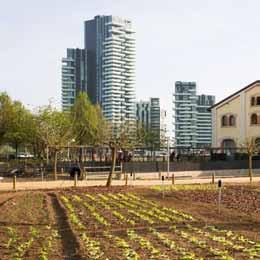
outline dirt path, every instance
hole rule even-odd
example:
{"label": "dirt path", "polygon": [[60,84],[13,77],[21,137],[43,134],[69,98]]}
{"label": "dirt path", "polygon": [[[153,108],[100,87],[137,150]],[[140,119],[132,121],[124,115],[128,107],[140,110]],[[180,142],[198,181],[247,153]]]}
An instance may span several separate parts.
{"label": "dirt path", "polygon": [[[17,178],[17,182],[16,186],[17,190],[32,190],[55,189],[73,187],[74,185],[74,181],[70,180],[45,181],[44,182],[38,181],[20,181]],[[130,181],[129,179],[128,183],[131,186],[145,186],[162,185],[162,180],[140,180]],[[104,186],[105,186],[107,180],[84,180],[82,181],[78,181],[78,187]],[[196,178],[191,179],[187,179],[179,180],[179,179],[175,181],[175,184],[191,184],[200,183],[202,184],[207,183],[211,183],[212,179],[202,178],[204,179]],[[232,178],[222,178],[223,184],[228,183],[249,183],[248,177],[236,177]],[[0,191],[12,191],[12,181],[8,182],[0,182]],[[112,186],[125,186],[125,181],[123,180],[112,180]],[[254,183],[260,183],[260,177],[254,177],[253,180]],[[173,182],[170,180],[165,180],[164,183],[165,185],[169,185]]]}
{"label": "dirt path", "polygon": [[79,243],[72,230],[68,222],[68,221],[65,209],[63,207],[60,203],[55,193],[48,193],[49,200],[51,201],[52,209],[52,211],[50,208],[50,217],[53,218],[54,216],[57,227],[59,233],[61,237],[62,249],[62,254],[64,259],[76,260],[80,260],[83,259],[80,254],[79,251],[80,251],[80,247]]}

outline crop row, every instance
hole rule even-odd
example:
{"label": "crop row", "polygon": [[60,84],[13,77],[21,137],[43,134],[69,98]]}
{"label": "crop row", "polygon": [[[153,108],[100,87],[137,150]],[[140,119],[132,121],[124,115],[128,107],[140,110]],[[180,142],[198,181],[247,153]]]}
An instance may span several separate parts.
{"label": "crop row", "polygon": [[104,254],[102,250],[101,251],[100,243],[97,241],[92,239],[87,235],[85,231],[86,229],[84,225],[80,220],[75,211],[73,206],[69,200],[66,196],[61,196],[61,199],[67,209],[68,209],[69,213],[69,219],[74,226],[79,232],[80,230],[80,235],[81,239],[83,242],[88,255],[92,259],[100,259]]}
{"label": "crop row", "polygon": [[[123,256],[127,259],[139,259],[139,255],[124,238],[114,235],[111,224],[105,212],[108,211],[122,223],[133,227],[137,224],[137,219],[145,221],[149,224],[153,224],[162,222],[171,223],[169,230],[185,241],[206,254],[207,252],[214,257],[224,260],[229,260],[234,259],[225,248],[229,248],[231,252],[236,251],[240,254],[247,255],[250,259],[259,258],[259,243],[250,240],[240,235],[235,234],[231,231],[218,229],[212,226],[206,226],[202,228],[198,228],[191,225],[193,222],[194,218],[188,214],[170,208],[162,207],[154,202],[140,198],[133,194],[99,194],[95,196],[88,194],[84,194],[84,198],[76,195],[71,196],[72,201],[82,204],[88,211],[93,218],[102,226],[108,227],[104,233],[104,237],[113,241],[117,248],[121,249]],[[155,228],[150,227],[147,234],[157,239],[160,243],[179,256],[179,259],[203,259],[185,247],[181,246],[165,234]],[[168,255],[162,254],[159,249],[152,244],[147,237],[139,235],[134,228],[127,228],[126,233],[129,240],[139,244],[139,248],[148,250],[151,259],[170,259]],[[172,224],[172,220],[177,223],[184,221],[185,226],[178,228]],[[73,210],[73,206],[70,204],[66,206],[69,210],[70,215],[75,215],[75,211]],[[77,217],[70,217],[72,222],[80,222],[79,227],[84,226]],[[225,250],[211,245],[218,242]],[[93,259],[98,259],[105,253],[102,253]],[[86,231],[84,234],[90,241],[91,239],[86,236]],[[215,233],[224,234],[222,235],[216,235]],[[189,219],[189,224],[185,223]],[[87,203],[86,199],[91,201]],[[236,238],[239,243],[235,242]],[[69,201],[67,198],[67,205]]]}
{"label": "crop row", "polygon": [[[90,199],[97,204],[102,205],[107,209],[112,209],[111,208],[110,204],[120,209],[124,208],[129,213],[143,220],[146,220],[147,216],[143,215],[138,212],[138,209],[136,205],[133,206],[135,210],[127,209],[127,208],[132,205],[128,202],[124,203],[126,201],[119,201],[120,197],[122,198],[122,196],[118,196],[114,194],[110,194],[107,196],[101,194],[96,197],[86,195],[86,197]],[[138,242],[142,249],[146,249],[150,251],[151,259],[155,258],[160,259],[171,259],[167,255],[163,254],[157,249],[156,249],[148,239],[139,235],[132,229],[128,229],[126,233],[129,239],[133,241]],[[114,239],[114,240],[119,248],[124,248],[124,256],[128,259],[137,259],[138,255],[129,245],[126,241],[121,238],[113,236],[112,234],[107,231],[105,233],[107,238]],[[174,250],[180,257],[180,259],[195,259],[195,253],[189,252],[183,248],[176,245],[174,241],[173,241],[168,238],[168,242],[175,245]],[[148,231],[151,235],[158,239],[157,235],[161,233],[155,230],[156,229],[152,229]],[[154,218],[158,220],[162,220],[160,215],[155,215]],[[173,247],[170,248],[167,246],[169,249],[173,250]],[[142,213],[143,210],[144,209],[139,209]],[[166,246],[167,244],[160,242]],[[99,203],[100,200],[104,201]],[[112,197],[114,200],[116,201],[112,201]],[[127,217],[122,217],[125,219]],[[106,201],[106,204],[103,203]],[[150,214],[148,211],[148,215]],[[149,219],[147,222],[149,223]],[[164,237],[164,235],[161,236]]]}
{"label": "crop row", "polygon": [[39,259],[42,260],[47,260],[50,252],[53,248],[53,242],[58,236],[58,232],[54,229],[52,230],[50,235],[40,240],[41,236],[40,235],[43,231],[47,231],[49,232],[51,228],[50,226],[46,226],[44,230],[42,229],[40,230],[35,227],[31,226],[30,225],[29,232],[29,238],[25,241],[23,241],[22,237],[18,235],[18,234],[15,228],[9,227],[8,226],[6,230],[9,238],[5,246],[6,246],[7,249],[13,249],[14,252],[11,254],[10,259],[15,260],[20,260],[24,258],[26,253],[32,246],[35,241],[42,242],[42,244],[39,251]]}

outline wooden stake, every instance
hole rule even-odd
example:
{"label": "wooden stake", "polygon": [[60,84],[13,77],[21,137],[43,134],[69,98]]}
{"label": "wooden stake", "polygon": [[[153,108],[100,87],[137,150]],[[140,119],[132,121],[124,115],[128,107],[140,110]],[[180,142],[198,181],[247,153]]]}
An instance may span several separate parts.
{"label": "wooden stake", "polygon": [[176,175],[172,174],[172,185],[176,184],[175,183],[175,176]]}
{"label": "wooden stake", "polygon": [[13,179],[13,190],[16,191],[16,176],[14,174]]}
{"label": "wooden stake", "polygon": [[77,171],[74,175],[74,187],[77,187]]}
{"label": "wooden stake", "polygon": [[212,184],[216,183],[215,182],[215,173],[213,171],[212,176]]}
{"label": "wooden stake", "polygon": [[129,185],[128,184],[128,174],[126,174],[125,182],[125,186]]}

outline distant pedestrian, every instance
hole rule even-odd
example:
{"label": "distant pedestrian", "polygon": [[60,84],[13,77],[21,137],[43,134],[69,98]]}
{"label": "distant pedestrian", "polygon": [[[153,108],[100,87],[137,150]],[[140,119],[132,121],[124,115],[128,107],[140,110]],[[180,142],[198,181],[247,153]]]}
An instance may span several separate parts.
{"label": "distant pedestrian", "polygon": [[173,151],[170,155],[170,161],[172,161],[173,162],[175,158],[175,151]]}
{"label": "distant pedestrian", "polygon": [[177,154],[176,158],[178,163],[179,160],[180,162],[180,154]]}

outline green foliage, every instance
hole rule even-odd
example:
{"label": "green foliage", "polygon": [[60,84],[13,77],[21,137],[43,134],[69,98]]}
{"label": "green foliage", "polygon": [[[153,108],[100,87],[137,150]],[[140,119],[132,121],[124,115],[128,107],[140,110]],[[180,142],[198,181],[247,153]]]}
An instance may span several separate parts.
{"label": "green foliage", "polygon": [[136,133],[136,146],[145,147],[143,146],[148,147],[158,146],[160,145],[159,141],[160,142],[159,134],[153,131],[146,129],[145,128],[142,124],[140,124],[137,126]]}
{"label": "green foliage", "polygon": [[11,99],[7,94],[8,93],[0,93],[0,140],[1,144],[4,140],[4,137],[7,132],[11,129],[11,124],[15,115],[14,112],[13,107],[13,103]]}
{"label": "green foliage", "polygon": [[1,143],[10,143],[15,147],[17,153],[18,146],[22,144],[26,144],[30,143],[32,139],[31,130],[33,126],[33,121],[34,119],[32,113],[23,106],[21,102],[17,101],[12,101],[10,97],[5,93],[1,93],[0,96],[0,139]]}
{"label": "green foliage", "polygon": [[70,140],[71,136],[71,122],[68,113],[59,111],[51,106],[50,104],[49,106],[40,108],[39,110],[36,118],[37,122],[37,133],[39,137],[44,143],[46,146],[50,146],[58,149],[60,147],[58,146],[67,145],[68,140]]}
{"label": "green foliage", "polygon": [[103,117],[100,107],[96,105],[92,105],[86,93],[80,93],[76,99],[74,106],[72,108],[71,113],[72,129],[75,141],[81,145],[101,145],[106,142],[108,131],[108,127],[107,123]]}

